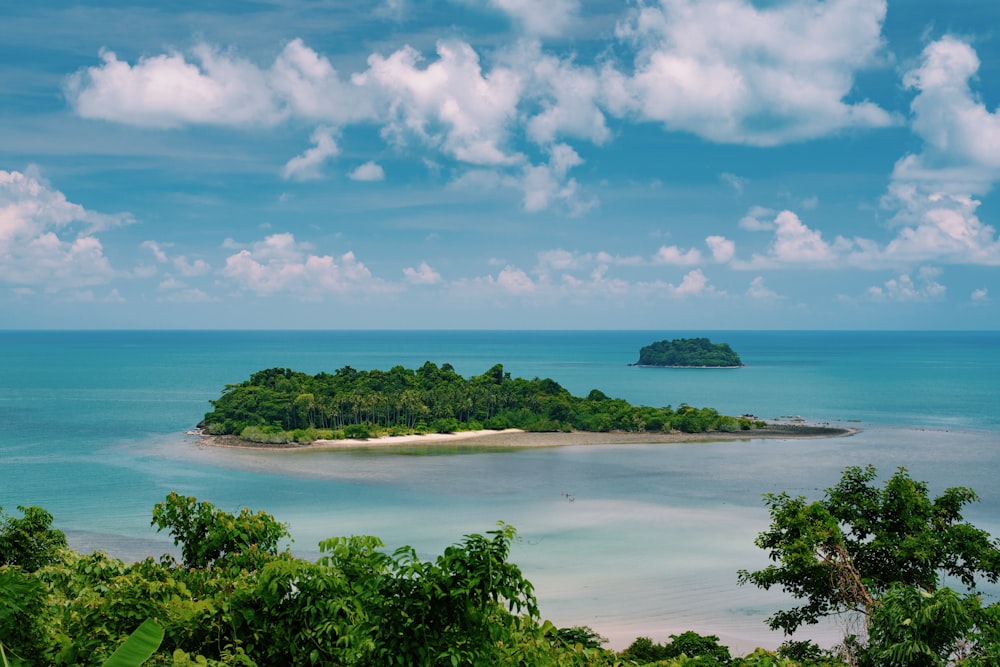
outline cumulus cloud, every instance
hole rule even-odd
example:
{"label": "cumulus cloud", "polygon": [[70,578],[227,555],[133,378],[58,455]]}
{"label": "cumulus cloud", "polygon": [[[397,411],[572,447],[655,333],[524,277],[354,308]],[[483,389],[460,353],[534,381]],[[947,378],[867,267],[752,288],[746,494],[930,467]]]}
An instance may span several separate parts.
{"label": "cumulus cloud", "polygon": [[557,144],[550,149],[550,158],[548,163],[537,165],[526,165],[520,178],[506,179],[523,191],[522,205],[526,212],[535,212],[547,209],[558,202],[563,204],[571,215],[580,215],[597,205],[596,199],[581,196],[576,179],[568,177],[568,171],[584,162],[571,146],[564,144]]}
{"label": "cumulus cloud", "polygon": [[442,282],[442,278],[440,274],[429,266],[428,262],[422,262],[417,268],[409,267],[402,269],[406,280],[412,284],[419,285],[427,285],[436,284]]}
{"label": "cumulus cloud", "polygon": [[338,155],[340,151],[334,137],[334,129],[327,127],[318,127],[311,135],[313,147],[307,150],[303,154],[288,161],[284,167],[283,172],[284,178],[295,180],[312,180],[320,177],[322,164],[329,158]]}
{"label": "cumulus cloud", "polygon": [[340,76],[327,60],[308,47],[298,38],[288,43],[269,68],[261,68],[231,51],[225,52],[203,43],[196,45],[189,54],[177,52],[141,58],[134,64],[119,60],[114,52],[101,51],[102,64],[79,71],[67,79],[66,96],[79,116],[141,126],[168,128],[189,124],[252,126],[272,126],[292,116],[327,122],[342,123],[370,117],[374,109],[371,95]]}
{"label": "cumulus cloud", "polygon": [[931,191],[921,183],[893,182],[882,204],[896,210],[893,223],[901,227],[896,236],[877,254],[881,260],[891,262],[905,261],[909,262],[934,260],[940,262],[1000,265],[1000,244],[994,228],[983,223],[976,214],[980,202],[966,194],[955,194]]}
{"label": "cumulus cloud", "polygon": [[773,228],[774,236],[766,254],[755,254],[749,267],[765,267],[796,266],[813,268],[834,267],[838,261],[854,244],[839,236],[832,244],[823,239],[822,233],[805,225],[793,211],[785,210],[777,214],[773,221],[765,225],[760,225],[761,228]]}
{"label": "cumulus cloud", "polygon": [[746,215],[739,220],[738,225],[741,228],[750,231],[763,231],[773,229],[773,223],[767,219],[775,214],[775,211],[761,206],[753,206]]}
{"label": "cumulus cloud", "polygon": [[228,257],[222,275],[239,289],[265,296],[286,292],[302,300],[317,300],[326,296],[360,292],[390,292],[393,287],[372,276],[367,267],[356,258],[352,252],[346,252],[336,259],[330,256],[312,254],[310,245],[298,243],[291,233],[271,235]]}
{"label": "cumulus cloud", "polygon": [[[975,50],[967,43],[949,36],[931,43],[924,49],[920,66],[904,75],[904,85],[918,92],[911,104],[913,115],[912,127],[922,138],[929,153],[925,158],[931,162],[943,165],[965,165],[987,169],[994,178],[1000,168],[1000,114],[989,111],[968,86],[981,64]],[[917,165],[904,163],[900,168],[904,170]]]}
{"label": "cumulus cloud", "polygon": [[115,275],[101,242],[94,234],[110,227],[132,222],[131,217],[123,214],[114,216],[93,212],[67,200],[63,193],[53,189],[33,169],[26,173],[0,170],[0,281],[11,286],[35,287],[54,292],[107,282]]}
{"label": "cumulus cloud", "polygon": [[381,181],[385,180],[385,174],[383,169],[380,165],[373,161],[368,161],[351,171],[348,176],[351,180],[369,182]]}
{"label": "cumulus cloud", "polygon": [[617,37],[634,45],[637,51],[633,73],[622,73],[608,65],[603,71],[604,93],[607,104],[616,113],[664,123],[668,129],[691,132],[712,141],[766,146],[819,137],[849,127],[883,127],[894,122],[888,113],[868,101],[847,103],[857,71],[878,65],[883,45],[881,30],[886,11],[886,0],[831,0],[821,3],[797,0],[759,9],[746,0],[662,0],[658,3],[640,4],[617,27]]}
{"label": "cumulus cloud", "polygon": [[528,138],[538,144],[547,145],[567,137],[586,139],[596,144],[603,144],[612,137],[604,113],[599,105],[601,97],[601,81],[599,73],[592,67],[579,65],[570,58],[560,58],[542,51],[541,44],[536,41],[520,41],[512,48],[500,53],[498,59],[501,63],[520,74],[522,82],[522,105],[527,121],[524,129]]}
{"label": "cumulus cloud", "polygon": [[675,246],[661,246],[654,258],[654,263],[663,264],[679,265],[679,266],[700,264],[702,258],[700,251],[694,248],[689,249],[685,251]]}
{"label": "cumulus cloud", "polygon": [[685,275],[678,286],[668,285],[669,290],[674,296],[681,297],[686,297],[707,295],[714,294],[723,294],[710,285],[709,280],[700,269],[694,269]]}
{"label": "cumulus cloud", "polygon": [[536,290],[536,286],[534,282],[527,273],[522,270],[510,266],[506,266],[495,278],[495,283],[505,291],[512,294],[522,294],[531,293]]}
{"label": "cumulus cloud", "polygon": [[372,54],[368,60],[369,70],[352,78],[360,86],[379,86],[388,97],[388,119],[382,133],[402,145],[413,136],[458,160],[475,165],[508,165],[518,161],[520,156],[507,151],[506,144],[511,123],[516,119],[521,83],[517,72],[499,66],[484,74],[478,54],[469,44],[459,41],[442,41],[437,44],[437,60],[421,68],[422,56],[413,48],[405,47],[385,57],[379,54]]}
{"label": "cumulus cloud", "polygon": [[713,260],[719,263],[727,263],[733,259],[735,255],[735,242],[718,235],[712,235],[705,239],[706,244],[709,248],[712,254]]}
{"label": "cumulus cloud", "polygon": [[173,265],[178,273],[182,276],[187,277],[194,277],[204,275],[211,271],[211,267],[208,263],[201,259],[189,260],[183,255],[178,255],[173,260]]}
{"label": "cumulus cloud", "polygon": [[1000,114],[989,111],[968,85],[980,66],[978,57],[970,45],[954,37],[946,37],[926,45],[919,65],[904,76],[904,84],[917,92],[911,104],[913,129],[923,141],[922,152],[905,156],[896,163],[882,206],[893,212],[891,224],[899,228],[897,235],[881,252],[879,259],[886,261],[928,261],[1000,265],[1000,242],[993,227],[982,222],[978,216],[979,196],[989,191],[1000,176]]}
{"label": "cumulus cloud", "polygon": [[102,65],[88,68],[72,76],[67,82],[67,96],[79,116],[143,126],[174,127],[189,123],[231,125],[271,125],[281,120],[286,114],[268,88],[265,74],[253,64],[230,54],[223,54],[202,43],[193,49],[191,63],[180,52],[142,58],[134,66],[118,59],[115,52],[101,51]]}
{"label": "cumulus cloud", "polygon": [[985,288],[974,289],[970,296],[970,300],[975,303],[981,303],[989,301],[989,291]]}
{"label": "cumulus cloud", "polygon": [[905,273],[896,278],[886,281],[883,285],[870,287],[867,294],[870,299],[877,301],[926,301],[940,298],[944,296],[946,288],[935,280],[940,274],[940,270],[932,267],[924,267],[919,270],[916,279]]}

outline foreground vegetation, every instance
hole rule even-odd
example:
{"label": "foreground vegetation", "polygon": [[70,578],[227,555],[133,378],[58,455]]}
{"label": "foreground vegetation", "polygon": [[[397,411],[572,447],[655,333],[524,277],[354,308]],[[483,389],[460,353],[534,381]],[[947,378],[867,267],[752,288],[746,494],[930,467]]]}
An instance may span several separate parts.
{"label": "foreground vegetation", "polygon": [[736,432],[765,425],[753,420],[722,415],[712,408],[635,406],[594,389],[585,397],[576,397],[553,380],[512,378],[499,363],[481,375],[463,379],[449,363],[441,366],[427,362],[417,370],[396,366],[389,370],[360,371],[347,366],[334,372],[312,375],[281,368],[261,370],[242,383],[227,385],[220,398],[211,402],[214,409],[205,415],[203,426],[211,435],[237,435],[245,440],[266,443],[309,442],[319,439],[363,438],[385,435],[515,428],[530,431],[663,432],[676,431],[695,433],[710,431]]}
{"label": "foreground vegetation", "polygon": [[[365,536],[324,540],[316,563],[293,557],[287,549],[288,528],[268,514],[245,509],[234,516],[197,499],[172,493],[154,507],[152,524],[172,535],[181,552],[181,563],[169,555],[128,564],[99,552],[86,555],[67,549],[64,535],[51,527],[52,517],[40,507],[21,508],[22,518],[0,514],[0,663],[14,667],[74,665],[120,667],[140,665],[335,666],[428,665],[609,667],[623,665],[767,667],[830,667],[849,664],[867,667],[987,666],[1000,664],[1000,609],[984,605],[973,590],[979,577],[995,582],[1000,574],[1000,548],[987,534],[962,520],[961,508],[976,496],[965,488],[950,489],[931,501],[924,486],[900,470],[879,488],[873,468],[850,468],[824,498],[810,503],[784,494],[767,495],[773,523],[757,540],[775,563],[762,571],[739,574],[745,583],[783,588],[804,604],[770,618],[771,627],[788,632],[830,614],[857,613],[859,622],[834,654],[807,642],[787,642],[777,653],[760,649],[737,658],[715,636],[684,632],[661,644],[641,636],[621,653],[605,649],[603,639],[587,627],[559,628],[541,618],[531,584],[508,558],[515,531],[505,524],[483,535],[468,535],[433,560],[423,561],[407,546],[388,554],[379,538]],[[939,585],[944,575],[968,587],[961,592]]]}
{"label": "foreground vegetation", "polygon": [[713,344],[708,338],[692,338],[688,339],[677,339],[655,342],[640,349],[639,361],[635,365],[646,366],[679,367],[738,367],[744,366],[738,354],[726,343]]}

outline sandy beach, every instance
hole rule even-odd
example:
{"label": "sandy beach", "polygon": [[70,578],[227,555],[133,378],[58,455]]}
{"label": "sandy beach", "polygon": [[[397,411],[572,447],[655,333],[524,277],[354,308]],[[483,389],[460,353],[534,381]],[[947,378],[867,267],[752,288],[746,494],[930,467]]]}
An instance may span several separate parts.
{"label": "sandy beach", "polygon": [[699,441],[708,442],[773,438],[792,439],[840,437],[855,434],[857,429],[803,424],[772,424],[767,427],[747,431],[690,433],[672,432],[589,432],[583,431],[561,432],[528,432],[516,429],[464,431],[449,433],[436,433],[417,435],[392,436],[364,439],[318,440],[310,444],[289,443],[285,444],[252,443],[233,436],[213,436],[201,434],[206,444],[214,446],[277,450],[327,450],[373,448],[405,448],[430,445],[445,445],[490,448],[503,448],[554,447],[576,445],[651,444]]}

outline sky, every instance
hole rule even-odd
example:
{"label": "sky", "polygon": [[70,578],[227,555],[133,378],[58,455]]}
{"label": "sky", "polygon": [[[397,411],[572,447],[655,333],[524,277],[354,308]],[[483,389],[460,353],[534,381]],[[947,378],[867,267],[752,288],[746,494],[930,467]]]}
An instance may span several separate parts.
{"label": "sky", "polygon": [[989,0],[384,0],[162,0],[158,2],[33,0],[0,7],[0,329],[184,328],[327,329],[1000,329],[1000,3]]}

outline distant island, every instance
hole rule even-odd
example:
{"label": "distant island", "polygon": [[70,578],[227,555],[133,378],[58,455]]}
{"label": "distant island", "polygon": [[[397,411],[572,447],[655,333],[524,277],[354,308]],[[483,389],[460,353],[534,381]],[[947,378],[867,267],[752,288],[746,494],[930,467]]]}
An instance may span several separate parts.
{"label": "distant island", "polygon": [[656,342],[641,348],[636,366],[651,366],[681,368],[731,368],[740,367],[744,365],[736,352],[726,343],[713,344],[708,338],[685,338]]}
{"label": "distant island", "polygon": [[696,408],[683,403],[676,408],[636,406],[593,389],[584,397],[574,396],[553,379],[515,379],[498,363],[482,374],[465,379],[448,363],[439,366],[429,361],[416,370],[397,366],[387,370],[362,371],[346,366],[332,373],[307,374],[283,368],[263,369],[241,383],[227,385],[199,426],[205,435],[236,436],[244,441],[267,444],[311,443],[317,440],[356,439],[465,431],[515,429],[534,432],[575,431],[645,433],[738,433],[768,426],[751,416],[735,417],[723,415],[711,408]]}

